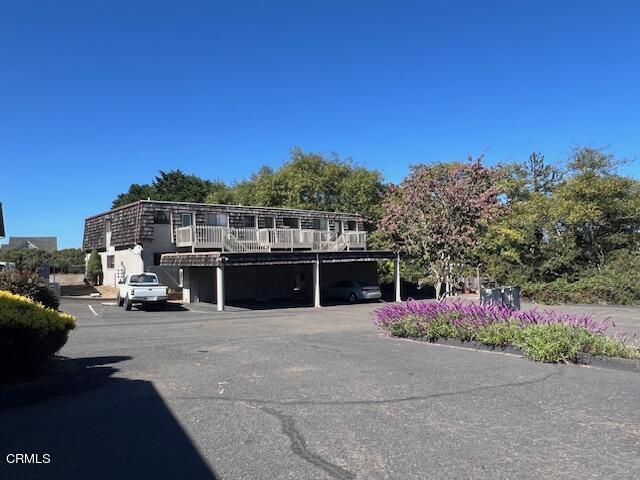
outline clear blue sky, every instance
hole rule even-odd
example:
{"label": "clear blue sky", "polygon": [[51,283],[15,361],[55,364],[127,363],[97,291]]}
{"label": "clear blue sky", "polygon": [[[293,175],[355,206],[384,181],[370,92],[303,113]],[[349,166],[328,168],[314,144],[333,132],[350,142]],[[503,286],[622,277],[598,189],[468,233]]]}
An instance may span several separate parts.
{"label": "clear blue sky", "polygon": [[240,1],[15,0],[0,2],[0,199],[4,204],[8,235],[58,235],[60,247],[80,246],[84,216],[108,209],[115,195],[134,182],[149,183],[159,169],[181,169],[210,179],[240,180],[263,164],[280,165],[295,144],[309,151],[334,151],[381,170],[388,180],[399,181],[413,163],[458,159],[485,152],[489,162],[522,160],[534,149],[552,160],[564,159],[576,145],[610,146],[610,152],[633,160],[624,167],[625,173],[639,177],[640,129],[640,2],[634,1],[348,1],[344,0]]}

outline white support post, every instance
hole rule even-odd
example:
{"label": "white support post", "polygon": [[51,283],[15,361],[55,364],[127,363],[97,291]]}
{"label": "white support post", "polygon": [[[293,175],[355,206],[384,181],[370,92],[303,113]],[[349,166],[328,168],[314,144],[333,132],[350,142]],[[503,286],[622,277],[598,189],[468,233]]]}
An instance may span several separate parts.
{"label": "white support post", "polygon": [[216,267],[216,297],[217,311],[224,311],[224,297],[225,293],[224,288],[224,267],[220,265]]}
{"label": "white support post", "polygon": [[321,298],[320,283],[320,262],[318,257],[313,264],[313,273],[314,295],[314,307],[320,307],[321,305],[320,296]]}
{"label": "white support post", "polygon": [[397,302],[401,302],[401,289],[400,266],[400,258],[399,253],[394,260],[394,273],[395,301]]}

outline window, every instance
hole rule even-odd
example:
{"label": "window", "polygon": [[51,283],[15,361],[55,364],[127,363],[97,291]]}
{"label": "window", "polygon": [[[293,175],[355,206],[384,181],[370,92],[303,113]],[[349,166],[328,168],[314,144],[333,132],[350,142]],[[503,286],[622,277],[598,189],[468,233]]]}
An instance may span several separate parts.
{"label": "window", "polygon": [[114,268],[114,263],[115,265],[114,259],[114,255],[107,255],[106,260],[106,266],[109,270],[110,269]]}
{"label": "window", "polygon": [[228,214],[224,213],[208,213],[207,216],[207,225],[212,226],[219,226],[228,227]]}
{"label": "window", "polygon": [[346,230],[355,231],[357,228],[357,222],[355,221],[347,221],[346,224]]}
{"label": "window", "polygon": [[255,228],[256,226],[256,216],[254,215],[243,215],[241,218],[241,226],[247,228]]}
{"label": "window", "polygon": [[106,219],[105,224],[105,232],[107,233],[111,233],[112,224],[112,220],[110,219]]}
{"label": "window", "polygon": [[158,280],[156,274],[139,274],[137,275],[131,275],[129,282],[131,284],[157,284]]}
{"label": "window", "polygon": [[314,218],[312,222],[312,228],[316,230],[327,230],[327,226],[328,224],[327,219],[323,218]]}
{"label": "window", "polygon": [[170,223],[169,218],[169,216],[167,212],[163,210],[156,210],[158,211],[154,211],[154,223],[157,224],[168,224]]}
{"label": "window", "polygon": [[193,214],[189,213],[185,213],[181,214],[181,223],[183,227],[190,226],[193,224]]}
{"label": "window", "polygon": [[264,217],[263,220],[264,224],[264,228],[275,228],[275,218],[273,217]]}
{"label": "window", "polygon": [[291,217],[284,217],[283,220],[283,224],[285,228],[299,229],[300,227],[300,220],[299,218]]}

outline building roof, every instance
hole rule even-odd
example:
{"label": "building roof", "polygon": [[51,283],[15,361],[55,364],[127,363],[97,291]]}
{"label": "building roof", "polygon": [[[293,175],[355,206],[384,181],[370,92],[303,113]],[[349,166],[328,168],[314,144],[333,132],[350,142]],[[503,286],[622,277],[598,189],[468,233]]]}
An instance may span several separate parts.
{"label": "building roof", "polygon": [[353,213],[333,211],[327,211],[285,207],[274,207],[256,206],[236,204],[221,204],[209,203],[187,202],[156,200],[139,200],[134,202],[86,217],[86,219],[90,219],[112,213],[117,211],[135,206],[142,203],[175,205],[180,206],[180,205],[188,207],[193,206],[216,207],[221,208],[255,210],[263,210],[268,211],[275,210],[284,212],[299,213],[333,214],[338,215],[359,217],[359,213]]}
{"label": "building roof", "polygon": [[235,266],[268,265],[295,264],[309,264],[317,260],[323,263],[366,262],[397,258],[395,252],[385,250],[365,251],[307,251],[285,252],[238,253],[220,252],[171,253],[161,255],[161,266],[174,267],[212,267],[220,265]]}
{"label": "building roof", "polygon": [[10,249],[27,248],[39,249],[48,252],[53,252],[57,250],[57,237],[9,237],[9,243],[1,245],[0,247],[6,250]]}

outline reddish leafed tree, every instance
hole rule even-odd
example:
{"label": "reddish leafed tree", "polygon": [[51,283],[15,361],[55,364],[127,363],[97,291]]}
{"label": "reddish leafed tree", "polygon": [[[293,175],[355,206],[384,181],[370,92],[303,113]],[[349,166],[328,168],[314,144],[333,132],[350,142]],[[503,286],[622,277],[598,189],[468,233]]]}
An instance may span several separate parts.
{"label": "reddish leafed tree", "polygon": [[449,284],[455,267],[468,263],[487,222],[499,215],[501,210],[496,171],[483,165],[481,157],[463,163],[443,163],[413,166],[410,173],[399,185],[391,187],[383,202],[384,215],[380,223],[380,228],[397,246],[398,250],[417,263],[424,273],[421,283],[434,281],[438,297],[443,283]]}

